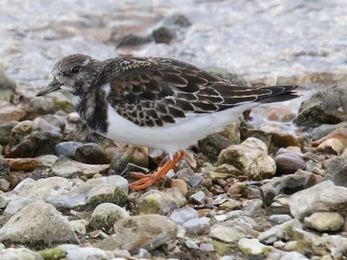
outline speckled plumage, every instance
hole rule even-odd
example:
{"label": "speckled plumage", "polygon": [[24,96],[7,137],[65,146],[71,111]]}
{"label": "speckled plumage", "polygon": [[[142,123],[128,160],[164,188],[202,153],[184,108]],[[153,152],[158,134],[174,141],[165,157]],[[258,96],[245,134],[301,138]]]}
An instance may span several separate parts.
{"label": "speckled plumage", "polygon": [[277,86],[261,88],[255,88],[231,83],[185,62],[167,58],[151,57],[142,58],[138,57],[116,58],[100,61],[83,54],[75,54],[63,58],[57,62],[52,71],[54,79],[48,87],[39,92],[38,96],[46,94],[53,91],[60,90],[71,99],[82,119],[89,127],[101,134],[112,139],[137,145],[163,149],[172,154],[177,150],[186,148],[207,135],[221,130],[229,123],[236,119],[243,111],[250,108],[259,103],[265,103],[289,100],[298,96],[292,92],[297,86]]}

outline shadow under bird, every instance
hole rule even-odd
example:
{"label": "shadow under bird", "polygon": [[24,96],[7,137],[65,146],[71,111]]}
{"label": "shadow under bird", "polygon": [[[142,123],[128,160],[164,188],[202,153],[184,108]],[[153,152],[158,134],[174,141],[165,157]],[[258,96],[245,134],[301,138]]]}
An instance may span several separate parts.
{"label": "shadow under bird", "polygon": [[128,186],[134,190],[145,189],[158,181],[179,161],[185,156],[185,149],[209,135],[223,130],[225,126],[236,120],[244,111],[263,103],[280,102],[290,100],[299,96],[293,90],[298,87],[294,85],[276,86],[257,88],[241,85],[236,85],[229,82],[188,63],[173,59],[157,57],[125,57],[113,58],[101,61],[83,54],[73,54],[63,58],[56,63],[52,71],[54,79],[48,86],[39,92],[36,96],[42,96],[55,91],[60,91],[70,99],[82,120],[86,125],[99,134],[110,139],[138,146],[143,146],[165,150],[171,158],[157,172],[150,174],[132,173],[132,176],[139,179]]}

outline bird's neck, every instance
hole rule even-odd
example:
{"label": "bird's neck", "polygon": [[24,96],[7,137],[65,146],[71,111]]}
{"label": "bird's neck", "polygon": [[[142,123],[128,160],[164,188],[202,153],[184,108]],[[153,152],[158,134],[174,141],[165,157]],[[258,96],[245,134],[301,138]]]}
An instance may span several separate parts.
{"label": "bird's neck", "polygon": [[87,92],[87,93],[83,94],[83,97],[78,97],[79,101],[75,106],[76,110],[85,124],[93,130],[98,132],[103,133],[107,132],[108,126],[108,119],[107,115],[108,107],[107,103],[105,99],[105,91],[97,88]]}

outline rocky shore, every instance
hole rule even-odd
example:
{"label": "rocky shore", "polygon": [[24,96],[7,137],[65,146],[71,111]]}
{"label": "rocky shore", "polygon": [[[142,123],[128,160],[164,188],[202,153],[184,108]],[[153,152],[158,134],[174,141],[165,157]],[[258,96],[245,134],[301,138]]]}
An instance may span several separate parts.
{"label": "rocky shore", "polygon": [[[226,128],[224,132],[210,136],[188,151],[188,155],[167,177],[161,184],[140,192],[128,191],[128,172],[135,171],[149,172],[158,168],[167,155],[146,148],[129,146],[105,139],[92,133],[80,122],[79,117],[65,97],[59,93],[16,103],[16,84],[3,73],[0,88],[3,106],[0,128],[1,157],[0,162],[0,202],[1,216],[0,223],[1,259],[151,259],[345,259],[347,252],[346,213],[347,203],[347,179],[345,175],[347,136],[344,90],[346,86],[342,85],[318,92],[302,103],[297,116],[283,106],[275,106],[268,110],[265,119],[274,122],[270,131],[252,128],[243,117]],[[287,125],[294,124],[292,118],[299,127],[292,133],[280,130]]]}
{"label": "rocky shore", "polygon": [[[299,1],[235,1],[232,9],[228,1],[187,1],[186,5],[176,6],[169,1],[154,1],[150,7],[140,1],[106,1],[99,5],[74,0],[68,9],[65,1],[1,1],[0,33],[3,37],[0,55],[0,259],[70,260],[119,259],[204,259],[236,260],[251,259],[287,260],[306,259],[318,260],[347,259],[347,97],[345,19],[345,5],[342,0],[332,3]],[[85,53],[101,59],[127,55],[164,56],[181,59],[197,65],[219,65],[225,69],[206,68],[235,83],[260,85],[283,84],[296,84],[301,97],[292,101],[254,109],[233,122],[222,132],[209,136],[187,151],[187,156],[171,170],[160,184],[135,193],[127,188],[132,180],[127,173],[134,171],[147,173],[157,169],[168,159],[165,153],[143,147],[136,147],[111,141],[92,133],[81,121],[69,100],[59,92],[35,99],[35,94],[49,82],[50,72],[55,61],[68,54]],[[230,74],[232,69],[241,74]]]}

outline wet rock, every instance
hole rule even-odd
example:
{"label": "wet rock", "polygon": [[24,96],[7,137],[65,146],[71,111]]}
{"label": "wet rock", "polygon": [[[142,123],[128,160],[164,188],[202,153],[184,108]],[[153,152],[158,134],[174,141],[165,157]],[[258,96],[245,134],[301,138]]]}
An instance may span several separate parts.
{"label": "wet rock", "polygon": [[117,48],[128,46],[136,46],[148,43],[152,41],[153,40],[151,36],[142,36],[133,34],[130,34],[126,35],[121,39],[119,45],[118,43]]}
{"label": "wet rock", "polygon": [[58,176],[66,178],[71,178],[77,176],[85,176],[89,178],[98,173],[104,174],[105,173],[109,170],[109,165],[107,164],[95,165],[86,164],[74,161],[66,157],[59,157],[53,165],[49,170],[49,173],[52,175]]}
{"label": "wet rock", "polygon": [[324,124],[335,124],[347,121],[347,115],[346,111],[345,104],[347,104],[346,86],[343,84],[325,89],[318,92],[314,94],[308,99],[302,103],[297,117],[294,121],[297,125],[302,126],[315,127]]}
{"label": "wet rock", "polygon": [[266,206],[269,206],[272,202],[274,198],[280,194],[286,194],[290,195],[300,190],[313,186],[315,183],[315,175],[312,173],[304,171],[301,171],[295,174],[286,175],[279,178],[273,179],[264,185],[260,188],[263,199]]}
{"label": "wet rock", "polygon": [[74,156],[75,160],[76,160],[83,163],[94,164],[103,164],[108,163],[104,149],[99,145],[94,143],[86,143],[81,146],[76,148]]}
{"label": "wet rock", "polygon": [[93,212],[90,220],[89,227],[93,229],[99,229],[108,230],[113,227],[114,223],[121,219],[122,219],[130,217],[129,213],[123,208],[117,205],[110,203],[102,203],[95,208]]}
{"label": "wet rock", "polygon": [[292,235],[293,229],[298,229],[302,230],[303,228],[299,220],[295,219],[288,221],[284,223],[273,227],[259,234],[258,238],[261,243],[268,244],[266,245],[272,244],[276,241],[281,240],[290,240],[292,239]]}
{"label": "wet rock", "polygon": [[180,225],[182,225],[187,221],[189,220],[198,218],[198,213],[196,210],[189,206],[184,206],[184,207],[177,209],[173,210],[169,215],[169,218],[176,223]]}
{"label": "wet rock", "polygon": [[25,259],[36,260],[44,260],[44,259],[39,253],[35,252],[32,251],[26,248],[6,248],[8,249],[4,249],[0,254],[0,258],[3,260]]}
{"label": "wet rock", "polygon": [[274,247],[264,245],[260,243],[258,239],[253,239],[243,238],[238,241],[238,247],[242,252],[248,256],[267,256],[273,248]]}
{"label": "wet rock", "polygon": [[59,243],[78,243],[78,239],[69,223],[52,205],[42,202],[35,202],[25,207],[10,218],[0,230],[0,241],[10,241],[13,243],[22,243],[34,245],[42,245],[42,242],[46,244]]}
{"label": "wet rock", "polygon": [[183,224],[183,227],[185,228],[187,236],[191,235],[195,236],[207,234],[210,232],[210,222],[209,224],[210,219],[205,217],[201,217],[203,218],[197,218],[191,219],[187,221]]}
{"label": "wet rock", "polygon": [[295,218],[302,219],[307,216],[315,212],[323,211],[334,212],[334,211],[342,213],[346,211],[347,203],[347,188],[333,185],[335,184],[329,180],[317,184],[309,188],[295,193],[290,197],[288,201],[291,213]]}
{"label": "wet rock", "polygon": [[28,171],[33,170],[38,166],[38,162],[36,159],[26,158],[20,158],[14,159],[7,159],[8,164],[10,169],[12,170],[19,171]]}
{"label": "wet rock", "polygon": [[0,145],[7,145],[9,143],[11,132],[13,128],[14,127],[19,123],[17,122],[9,122],[11,123],[1,124],[0,127]]}
{"label": "wet rock", "polygon": [[300,136],[295,135],[288,133],[276,132],[276,130],[270,131],[269,130],[265,131],[261,129],[253,129],[243,128],[241,132],[243,138],[254,137],[255,137],[263,141],[269,149],[270,152],[277,152],[280,148],[292,146],[299,147],[303,147],[304,145],[304,139]]}
{"label": "wet rock", "polygon": [[257,180],[265,178],[271,178],[275,174],[276,170],[276,165],[274,161],[271,157],[267,155],[267,149],[265,144],[261,141],[255,138],[249,138],[239,145],[232,145],[225,149],[220,152],[217,162],[218,166],[219,165],[226,163],[234,166],[239,169],[242,173],[252,179]]}
{"label": "wet rock", "polygon": [[130,253],[137,253],[140,248],[143,248],[147,250],[152,250],[176,238],[177,230],[177,225],[167,217],[159,215],[148,214],[148,215],[135,216],[117,221],[114,225],[114,235],[110,238],[106,239],[101,242],[94,245],[96,247],[106,250],[122,249],[130,251]]}
{"label": "wet rock", "polygon": [[276,163],[277,168],[276,173],[279,175],[287,174],[291,174],[295,173],[298,169],[304,170],[306,166],[305,162],[299,154],[290,151],[285,149],[281,148],[274,157],[274,159]]}
{"label": "wet rock", "polygon": [[347,187],[347,150],[345,150],[342,154],[324,162],[325,174],[325,178],[334,182],[336,186],[340,186]]}
{"label": "wet rock", "polygon": [[63,156],[67,157],[71,159],[74,159],[75,152],[77,148],[81,147],[83,144],[79,142],[69,141],[65,142],[58,143],[55,147],[55,155],[59,157],[59,156]]}
{"label": "wet rock", "polygon": [[340,213],[336,212],[316,212],[309,216],[310,217],[305,217],[304,220],[306,226],[312,228],[321,232],[325,232],[336,231],[340,229],[343,225],[344,223],[344,219],[342,215]]}
{"label": "wet rock", "polygon": [[141,196],[138,200],[138,205],[137,210],[138,214],[155,214],[166,215],[171,211],[180,207],[178,203],[172,196],[168,196],[166,193],[159,191],[154,190],[150,190],[142,195]]}
{"label": "wet rock", "polygon": [[153,30],[152,35],[156,43],[164,43],[169,44],[175,37],[176,39],[175,31],[174,31],[167,27],[160,27],[160,28]]}
{"label": "wet rock", "polygon": [[3,69],[0,69],[0,102],[5,102],[3,101],[9,102],[13,100],[15,93],[16,88],[16,84],[12,79],[8,77]]}
{"label": "wet rock", "polygon": [[272,121],[283,122],[290,122],[294,120],[296,116],[297,115],[293,113],[289,107],[285,107],[281,105],[278,105],[265,110],[265,116],[268,120]]}
{"label": "wet rock", "polygon": [[181,14],[175,14],[165,19],[163,22],[165,25],[172,26],[172,25],[185,28],[185,27],[189,27],[191,24],[190,20],[185,16]]}

